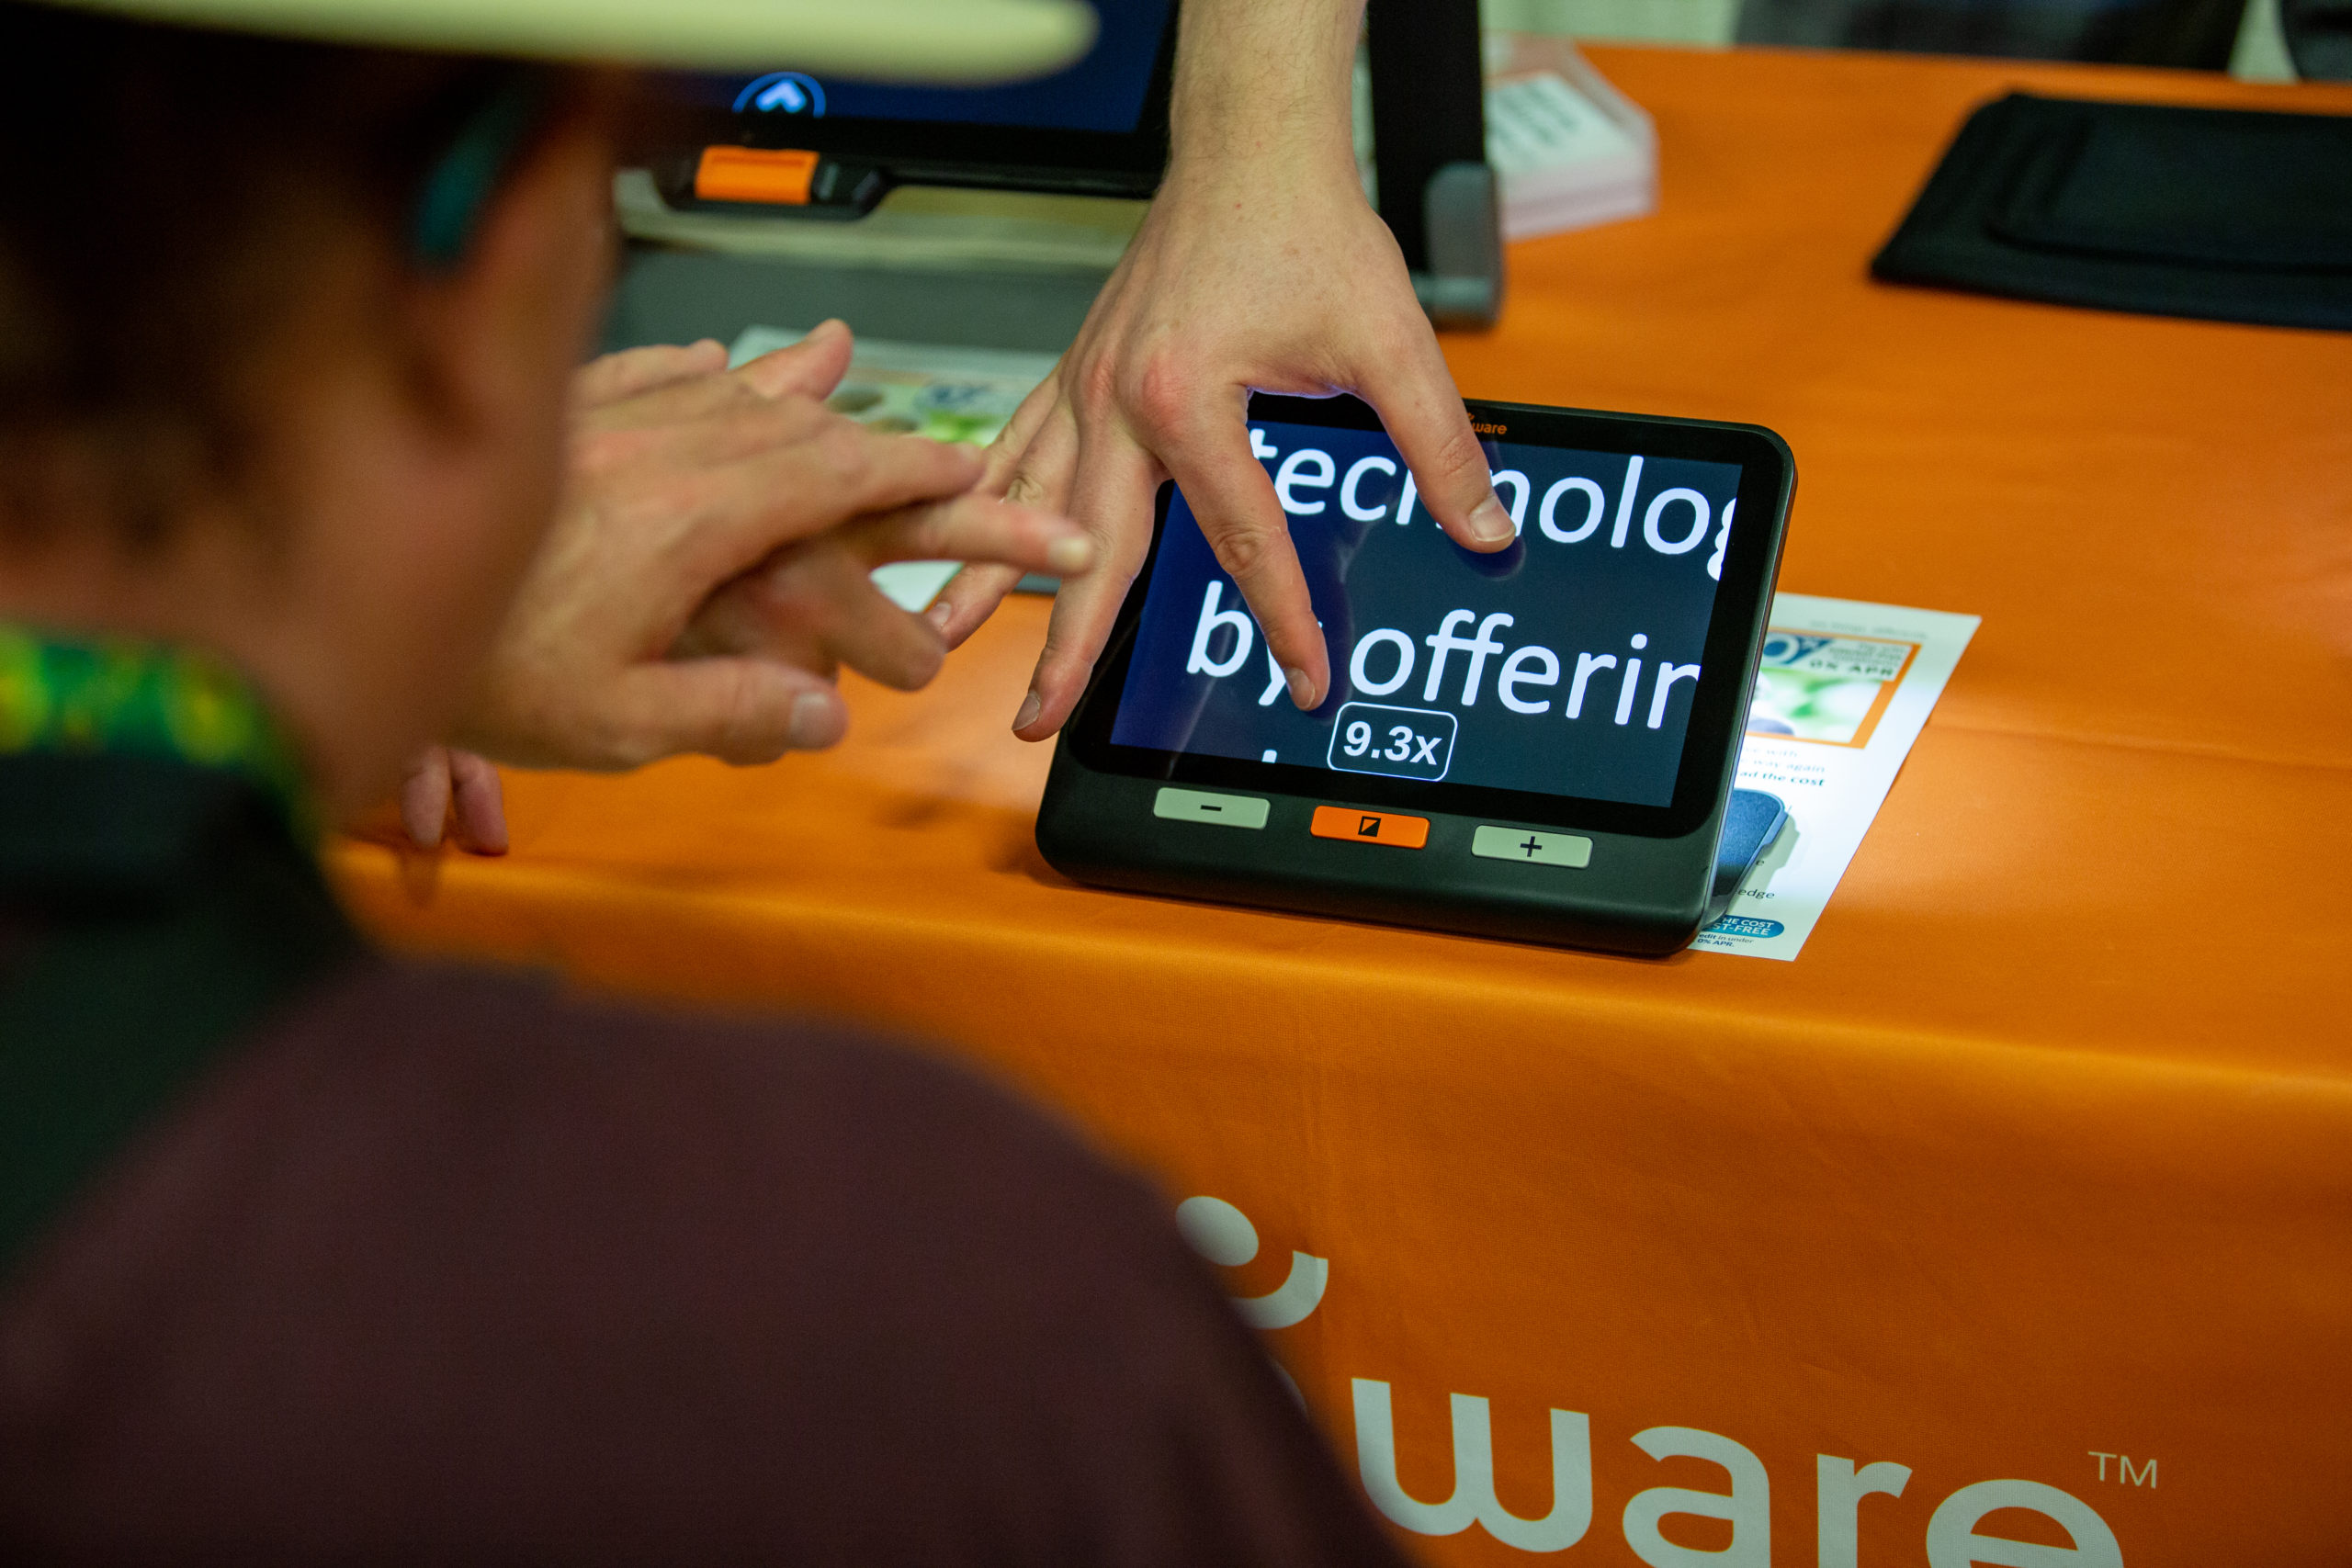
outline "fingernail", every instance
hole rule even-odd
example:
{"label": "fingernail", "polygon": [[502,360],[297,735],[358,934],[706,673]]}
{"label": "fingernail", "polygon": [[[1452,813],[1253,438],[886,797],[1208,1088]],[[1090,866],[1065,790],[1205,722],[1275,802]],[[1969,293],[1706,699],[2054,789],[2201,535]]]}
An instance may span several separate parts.
{"label": "fingernail", "polygon": [[1487,498],[1473,510],[1468,520],[1469,530],[1474,538],[1483,543],[1498,543],[1510,538],[1514,531],[1510,517],[1497,497],[1490,492]]}
{"label": "fingernail", "polygon": [[1047,561],[1060,574],[1072,575],[1083,572],[1092,564],[1095,557],[1095,547],[1092,539],[1083,536],[1072,536],[1057,540],[1047,548]]}
{"label": "fingernail", "polygon": [[1042,700],[1036,692],[1031,691],[1026,696],[1016,716],[1012,728],[1016,731],[1025,728],[1035,721],[1042,711]]}
{"label": "fingernail", "polygon": [[829,744],[833,738],[832,704],[829,698],[818,693],[806,693],[796,699],[792,706],[789,728],[790,744],[795,748],[816,749]]}
{"label": "fingernail", "polygon": [[943,599],[933,603],[925,612],[925,618],[933,628],[944,636],[953,616],[953,605],[947,601]]}
{"label": "fingernail", "polygon": [[1312,677],[1302,668],[1291,667],[1285,669],[1285,676],[1292,700],[1298,708],[1306,709],[1313,705],[1314,694]]}

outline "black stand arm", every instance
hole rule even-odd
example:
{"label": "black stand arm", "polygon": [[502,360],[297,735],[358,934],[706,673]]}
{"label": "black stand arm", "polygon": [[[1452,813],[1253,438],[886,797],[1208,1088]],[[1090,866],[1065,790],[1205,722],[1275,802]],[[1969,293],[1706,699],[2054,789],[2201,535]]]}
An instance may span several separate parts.
{"label": "black stand arm", "polygon": [[1423,308],[1440,327],[1487,327],[1498,318],[1504,290],[1499,195],[1495,175],[1486,163],[1481,39],[1476,0],[1368,0],[1367,33],[1379,211],[1401,247]]}

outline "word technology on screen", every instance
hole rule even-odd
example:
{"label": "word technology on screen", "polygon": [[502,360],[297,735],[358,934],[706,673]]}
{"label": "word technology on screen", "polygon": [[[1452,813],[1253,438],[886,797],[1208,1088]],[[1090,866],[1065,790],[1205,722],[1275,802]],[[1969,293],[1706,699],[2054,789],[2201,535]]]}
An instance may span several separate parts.
{"label": "word technology on screen", "polygon": [[1796,471],[1785,442],[1758,426],[1482,401],[1465,405],[1515,537],[1493,553],[1459,547],[1439,525],[1374,411],[1354,399],[1258,396],[1250,404],[1251,445],[1295,552],[1331,672],[1327,693],[1310,711],[1295,705],[1286,671],[1183,494],[1163,485],[1151,551],[1123,604],[1094,680],[1062,734],[1038,814],[1037,844],[1057,871],[1099,886],[1654,955],[1676,952],[1721,910],[1787,815],[1777,798],[1734,796],[1740,738],[1761,649]]}
{"label": "word technology on screen", "polygon": [[1382,432],[1253,423],[1252,442],[1289,523],[1329,649],[1332,696],[1310,714],[1290,705],[1284,671],[1180,493],[1171,498],[1111,739],[1117,745],[1658,807],[1672,798],[1715,597],[1737,512],[1739,468],[1693,459],[1490,443],[1493,481],[1518,530],[1515,543],[1497,557],[1456,547],[1437,525]]}

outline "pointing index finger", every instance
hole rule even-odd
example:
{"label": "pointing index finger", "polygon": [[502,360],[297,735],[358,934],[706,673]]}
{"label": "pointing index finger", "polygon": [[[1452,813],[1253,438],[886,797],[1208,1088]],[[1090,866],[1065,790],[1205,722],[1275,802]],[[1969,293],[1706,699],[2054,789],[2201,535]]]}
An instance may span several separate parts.
{"label": "pointing index finger", "polygon": [[1413,474],[1422,503],[1449,536],[1466,547],[1486,552],[1504,548],[1516,537],[1516,527],[1495,492],[1485,454],[1433,334],[1417,321],[1407,353],[1387,357],[1362,389]]}

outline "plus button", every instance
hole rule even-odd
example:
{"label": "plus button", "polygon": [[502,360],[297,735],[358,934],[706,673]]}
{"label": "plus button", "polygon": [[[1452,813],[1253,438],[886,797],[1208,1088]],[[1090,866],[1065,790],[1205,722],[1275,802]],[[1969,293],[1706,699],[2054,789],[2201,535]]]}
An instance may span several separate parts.
{"label": "plus button", "polygon": [[1541,841],[1532,835],[1518,847],[1523,849],[1531,858],[1543,848]]}

